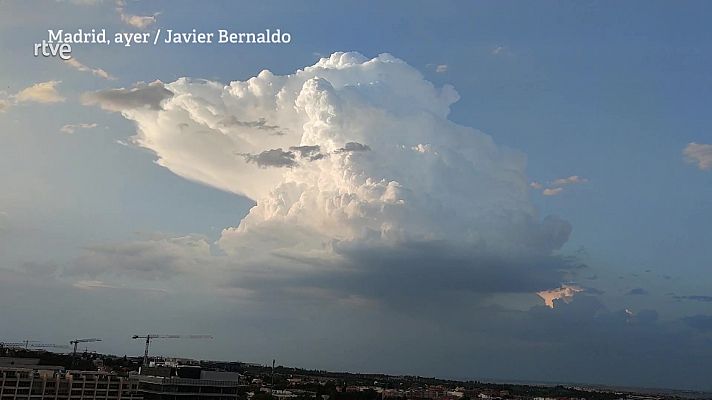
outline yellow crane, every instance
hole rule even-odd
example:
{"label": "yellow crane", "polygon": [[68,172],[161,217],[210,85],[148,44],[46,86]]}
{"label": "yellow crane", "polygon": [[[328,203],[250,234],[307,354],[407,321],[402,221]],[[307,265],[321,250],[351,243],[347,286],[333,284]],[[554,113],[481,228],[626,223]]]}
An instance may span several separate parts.
{"label": "yellow crane", "polygon": [[133,335],[131,339],[145,339],[145,349],[143,361],[143,366],[148,366],[148,362],[149,348],[151,340],[156,339],[210,339],[214,338],[210,335],[173,335],[151,334],[145,335]]}

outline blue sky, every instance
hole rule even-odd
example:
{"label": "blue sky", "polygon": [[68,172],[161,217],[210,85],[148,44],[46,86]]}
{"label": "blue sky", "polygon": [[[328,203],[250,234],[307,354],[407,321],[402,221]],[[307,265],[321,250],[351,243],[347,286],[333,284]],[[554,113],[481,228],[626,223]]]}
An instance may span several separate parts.
{"label": "blue sky", "polygon": [[[387,2],[307,2],[211,3],[127,1],[120,13],[115,2],[35,2],[3,1],[0,7],[0,97],[10,104],[0,112],[0,298],[9,323],[0,327],[0,338],[12,341],[27,337],[53,341],[79,336],[106,336],[102,350],[138,354],[141,348],[120,335],[159,329],[193,331],[195,326],[208,327],[218,340],[203,346],[158,345],[157,352],[261,361],[274,358],[309,367],[454,376],[710,388],[703,375],[682,364],[687,353],[691,365],[709,369],[712,354],[699,351],[712,340],[712,308],[704,296],[711,296],[712,172],[701,164],[711,150],[689,163],[682,154],[690,143],[712,144],[710,113],[712,48],[709,2]],[[540,182],[543,189],[530,188],[528,200],[541,218],[554,214],[571,224],[571,235],[551,254],[573,257],[588,267],[563,275],[561,284],[574,284],[587,290],[549,310],[534,293],[474,293],[472,299],[429,298],[422,314],[415,293],[398,294],[397,299],[371,298],[361,290],[324,275],[321,289],[379,304],[375,309],[345,310],[300,298],[261,295],[250,300],[220,297],[209,282],[195,283],[190,275],[173,282],[159,273],[149,279],[122,274],[113,282],[104,274],[72,275],[72,269],[99,253],[111,272],[142,263],[126,244],[171,244],[153,264],[158,269],[183,257],[172,239],[191,236],[223,262],[222,229],[237,226],[256,201],[180,172],[164,150],[138,145],[124,146],[149,117],[107,111],[106,89],[140,87],[139,82],[173,82],[182,76],[219,82],[244,81],[266,69],[277,75],[291,74],[339,51],[358,51],[368,59],[390,52],[438,88],[452,84],[460,98],[450,106],[449,121],[486,133],[500,148],[516,149],[526,160],[525,183]],[[74,46],[73,57],[87,66],[104,70],[117,79],[109,80],[78,70],[56,59],[31,57],[32,44],[46,37],[46,29],[82,27],[130,32],[163,29],[212,31],[222,28],[247,31],[277,28],[291,32],[293,43],[280,46],[185,45],[140,47]],[[18,93],[36,83],[53,81],[64,102],[18,101]],[[611,361],[584,348],[597,328],[603,349],[631,348],[608,374],[598,370]],[[568,318],[585,318],[588,333],[575,330],[550,347],[536,336],[566,332]],[[620,310],[639,315],[652,310],[658,315],[650,325],[616,325]],[[102,314],[121,313],[115,302],[136,307],[116,328],[101,329]],[[488,322],[486,328],[445,320],[441,307]],[[121,15],[157,16],[154,23],[143,29],[122,22]],[[373,327],[366,337],[343,336],[331,325]],[[97,315],[67,322],[54,320],[66,307]],[[67,134],[59,131],[64,125],[83,123],[97,126]],[[562,367],[543,370],[536,357],[549,357]],[[87,92],[97,93],[99,107],[82,104]],[[78,281],[122,286],[122,290],[78,285]],[[227,338],[238,325],[243,331],[235,348]],[[653,361],[683,372],[640,367]],[[164,292],[135,295],[133,288],[160,288]],[[577,176],[581,183],[554,185],[554,180]],[[402,270],[402,274],[424,274],[442,259],[419,270]],[[471,192],[475,200],[496,188],[483,187]],[[542,195],[545,188],[564,188],[554,196]],[[407,354],[412,346],[423,349],[421,358]],[[374,262],[349,253],[348,262]],[[460,353],[469,361],[445,362]],[[531,331],[532,337],[518,337],[514,330]],[[530,346],[538,348],[530,357],[520,355]],[[682,355],[665,353],[675,343]],[[154,161],[161,158],[174,167],[163,168]],[[476,338],[492,346],[465,344]],[[389,271],[385,278],[410,280]],[[170,87],[197,95],[198,89]],[[495,362],[483,362],[495,348]],[[424,333],[399,336],[401,330]],[[282,230],[301,232],[288,224]]]}

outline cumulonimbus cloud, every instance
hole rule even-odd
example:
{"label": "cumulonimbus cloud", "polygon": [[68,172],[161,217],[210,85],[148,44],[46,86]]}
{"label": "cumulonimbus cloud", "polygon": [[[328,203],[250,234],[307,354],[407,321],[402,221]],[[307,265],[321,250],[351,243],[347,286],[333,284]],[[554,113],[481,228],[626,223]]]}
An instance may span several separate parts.
{"label": "cumulonimbus cloud", "polygon": [[[217,245],[240,265],[280,267],[293,279],[295,270],[306,271],[318,282],[359,292],[382,273],[411,277],[406,280],[415,286],[436,282],[448,290],[488,290],[486,281],[496,282],[497,291],[539,291],[559,286],[565,263],[554,257],[557,250],[567,241],[572,227],[559,217],[541,218],[530,201],[524,154],[496,145],[491,136],[448,120],[451,104],[460,98],[452,86],[435,87],[407,63],[386,53],[370,60],[357,53],[336,53],[285,77],[266,70],[245,81],[234,81],[227,85],[216,82],[183,78],[164,84],[160,82],[85,94],[84,101],[120,113],[138,125],[134,143],[155,152],[158,164],[187,179],[250,198],[257,203],[236,226],[224,229]],[[358,289],[342,281],[334,283],[333,268],[354,272],[363,285]],[[537,277],[532,284],[523,284],[521,277]],[[461,284],[447,284],[449,278],[458,279]]]}

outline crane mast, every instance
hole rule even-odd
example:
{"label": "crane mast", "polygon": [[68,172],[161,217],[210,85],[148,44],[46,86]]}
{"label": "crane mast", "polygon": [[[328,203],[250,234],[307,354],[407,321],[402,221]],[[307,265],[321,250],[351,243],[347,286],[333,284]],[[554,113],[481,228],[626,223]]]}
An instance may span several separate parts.
{"label": "crane mast", "polygon": [[178,338],[187,339],[210,339],[214,338],[210,335],[172,335],[150,334],[145,335],[133,335],[132,338],[135,339],[145,339],[145,346],[143,362],[143,366],[148,366],[149,349],[151,340],[156,339],[180,339]]}
{"label": "crane mast", "polygon": [[84,339],[76,339],[69,341],[71,342],[69,343],[73,345],[72,362],[71,360],[72,369],[75,365],[75,362],[78,344],[81,343],[85,343],[102,341],[102,339],[94,338],[88,338]]}

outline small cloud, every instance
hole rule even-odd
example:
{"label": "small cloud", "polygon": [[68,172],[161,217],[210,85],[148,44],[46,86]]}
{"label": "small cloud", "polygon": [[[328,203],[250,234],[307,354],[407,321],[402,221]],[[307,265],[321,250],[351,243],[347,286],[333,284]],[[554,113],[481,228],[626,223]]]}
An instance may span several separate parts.
{"label": "small cloud", "polygon": [[686,300],[702,302],[712,303],[712,296],[700,295],[690,295],[686,296],[674,295],[673,298],[677,300]]}
{"label": "small cloud", "polygon": [[52,81],[40,82],[24,89],[17,93],[14,97],[17,102],[55,103],[62,102],[66,99],[58,93],[56,86],[62,82],[60,81],[56,81]]}
{"label": "small cloud", "polygon": [[163,83],[158,80],[148,84],[140,82],[130,89],[123,88],[102,90],[94,92],[83,93],[81,100],[84,105],[97,105],[106,110],[120,112],[126,110],[140,108],[148,108],[154,110],[158,110],[162,109],[161,102],[173,96],[173,92],[167,89]]}
{"label": "small cloud", "polygon": [[295,152],[299,154],[300,158],[306,159],[310,161],[315,161],[324,158],[324,154],[320,152],[320,146],[316,145],[310,146],[307,145],[303,146],[294,146],[290,147],[290,150]]}
{"label": "small cloud", "polygon": [[150,26],[156,22],[156,16],[143,16],[124,14],[120,14],[122,22],[140,29],[144,29]]}
{"label": "small cloud", "polygon": [[533,189],[538,190],[539,190],[543,189],[543,185],[540,183],[536,181],[532,181],[529,186]]}
{"label": "small cloud", "polygon": [[157,17],[160,13],[155,13],[150,16],[142,16],[129,14],[125,12],[124,8],[126,4],[124,0],[116,0],[116,6],[117,6],[116,10],[119,14],[121,21],[128,25],[132,26],[139,29],[145,29],[152,25],[157,21]]}
{"label": "small cloud", "polygon": [[512,53],[509,49],[509,48],[503,45],[498,45],[493,48],[492,47],[491,53],[492,55],[497,56],[512,55]]}
{"label": "small cloud", "polygon": [[685,161],[691,164],[696,164],[700,170],[708,170],[712,169],[712,144],[700,144],[693,142],[687,145],[683,151]]}
{"label": "small cloud", "polygon": [[568,285],[564,284],[561,287],[549,290],[537,292],[537,295],[544,300],[544,302],[547,307],[554,308],[556,300],[560,300],[566,303],[570,303],[573,299],[576,294],[584,291],[584,289],[578,286],[574,285]]}
{"label": "small cloud", "polygon": [[444,64],[440,64],[435,67],[435,72],[438,73],[444,73],[448,71],[448,65]]}
{"label": "small cloud", "polygon": [[115,80],[116,78],[104,70],[100,68],[92,68],[85,65],[80,62],[74,58],[65,61],[66,64],[79,71],[84,72],[88,72],[98,77],[109,80]]}
{"label": "small cloud", "polygon": [[626,295],[648,295],[649,293],[648,291],[642,288],[635,288],[626,293]]}
{"label": "small cloud", "polygon": [[564,187],[569,185],[582,184],[588,182],[588,179],[575,175],[571,176],[557,179],[548,183],[545,189],[545,185],[537,181],[534,181],[529,184],[530,187],[535,190],[542,190],[543,188],[542,194],[545,196],[555,196],[560,194],[564,191]]}
{"label": "small cloud", "polygon": [[116,285],[108,284],[102,281],[98,280],[81,280],[72,284],[73,287],[84,290],[125,290],[147,292],[163,293],[167,293],[166,289],[154,288],[140,288],[129,287],[121,285]]}
{"label": "small cloud", "polygon": [[81,129],[89,129],[96,128],[98,125],[95,123],[81,123],[79,124],[67,124],[60,128],[60,131],[67,134],[72,134],[76,132],[76,130]]}
{"label": "small cloud", "polygon": [[580,184],[588,182],[588,179],[575,175],[569,177],[557,179],[552,182],[552,186],[558,187],[576,184]]}
{"label": "small cloud", "polygon": [[354,152],[364,152],[369,151],[372,149],[367,145],[366,145],[356,142],[348,142],[343,147],[336,150],[335,153]]}
{"label": "small cloud", "polygon": [[555,196],[560,194],[563,192],[563,188],[559,187],[555,188],[547,188],[543,190],[542,194],[545,196]]}
{"label": "small cloud", "polygon": [[269,125],[264,117],[257,120],[249,121],[251,120],[243,121],[239,120],[234,116],[229,116],[218,123],[221,125],[226,127],[235,126],[251,128],[264,131],[268,131],[274,135],[281,136],[285,134],[278,125]]}
{"label": "small cloud", "polygon": [[295,160],[295,154],[291,151],[285,151],[280,148],[264,151],[256,155],[248,154],[243,154],[247,162],[251,162],[257,164],[260,168],[275,167],[294,167],[297,163]]}

